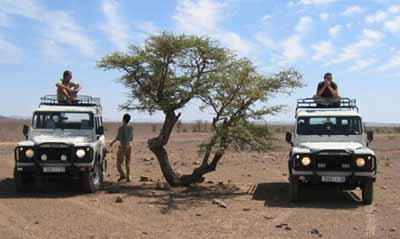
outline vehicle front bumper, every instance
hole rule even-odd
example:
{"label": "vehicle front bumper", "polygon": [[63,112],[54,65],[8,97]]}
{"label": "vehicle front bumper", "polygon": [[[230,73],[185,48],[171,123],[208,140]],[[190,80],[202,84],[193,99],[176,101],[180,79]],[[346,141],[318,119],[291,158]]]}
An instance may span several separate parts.
{"label": "vehicle front bumper", "polygon": [[[46,163],[24,162],[16,162],[15,167],[16,172],[18,172],[24,175],[41,176],[57,177],[60,176],[79,177],[83,173],[92,171],[93,167],[92,163]],[[52,168],[64,168],[66,172],[56,172],[52,173],[44,172],[45,167]]]}
{"label": "vehicle front bumper", "polygon": [[[376,172],[351,172],[329,171],[297,171],[292,168],[291,177],[305,184],[330,188],[336,188],[352,190],[353,189],[361,186],[365,183],[371,181],[376,182]],[[321,180],[325,176],[340,177],[344,177],[345,181],[341,183],[331,182],[325,182]]]}

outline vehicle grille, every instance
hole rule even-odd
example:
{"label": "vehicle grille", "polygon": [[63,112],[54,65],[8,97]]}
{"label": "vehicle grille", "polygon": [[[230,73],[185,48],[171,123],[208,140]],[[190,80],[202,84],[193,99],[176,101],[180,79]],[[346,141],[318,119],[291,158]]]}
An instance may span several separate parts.
{"label": "vehicle grille", "polygon": [[332,154],[326,153],[328,154],[320,154],[316,155],[316,169],[319,171],[351,171],[352,166],[353,167],[352,163],[352,159],[351,155],[339,154]]}
{"label": "vehicle grille", "polygon": [[[38,150],[38,160],[42,161],[41,157],[43,156],[41,155],[46,155],[47,157],[46,163],[47,162],[70,162],[71,160],[71,149],[69,148],[61,148],[43,147],[39,147]],[[67,159],[66,161],[62,161],[61,159],[62,155],[64,155],[68,158]]]}

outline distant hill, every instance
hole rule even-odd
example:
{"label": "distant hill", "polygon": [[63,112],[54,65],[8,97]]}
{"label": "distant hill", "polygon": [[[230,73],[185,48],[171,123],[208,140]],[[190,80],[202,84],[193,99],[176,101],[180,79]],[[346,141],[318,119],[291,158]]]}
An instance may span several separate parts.
{"label": "distant hill", "polygon": [[0,115],[0,121],[14,121],[18,120],[16,121],[21,120],[30,120],[30,117],[20,116],[6,116]]}

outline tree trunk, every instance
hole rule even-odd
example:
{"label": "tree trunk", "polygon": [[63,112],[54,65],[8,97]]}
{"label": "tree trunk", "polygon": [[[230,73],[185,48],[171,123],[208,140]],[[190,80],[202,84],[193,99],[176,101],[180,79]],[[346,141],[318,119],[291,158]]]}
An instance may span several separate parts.
{"label": "tree trunk", "polygon": [[170,111],[165,113],[165,118],[160,134],[156,137],[149,140],[148,143],[149,148],[156,156],[159,162],[161,170],[167,182],[172,186],[180,186],[180,181],[178,175],[174,171],[171,166],[168,156],[168,154],[164,147],[168,142],[173,129],[175,124],[179,120],[180,114],[176,115],[174,111]]}
{"label": "tree trunk", "polygon": [[159,162],[162,173],[166,180],[172,187],[187,186],[198,182],[202,180],[204,175],[210,172],[215,171],[217,165],[219,161],[222,157],[225,151],[221,150],[216,152],[211,163],[208,163],[208,159],[210,155],[212,147],[208,148],[203,160],[201,166],[193,170],[193,173],[189,175],[177,175],[174,171],[170,163],[167,151],[164,147],[168,142],[173,129],[175,125],[179,120],[180,114],[176,115],[174,111],[170,111],[165,113],[165,118],[160,134],[156,137],[149,140],[148,143],[149,148],[156,156]]}

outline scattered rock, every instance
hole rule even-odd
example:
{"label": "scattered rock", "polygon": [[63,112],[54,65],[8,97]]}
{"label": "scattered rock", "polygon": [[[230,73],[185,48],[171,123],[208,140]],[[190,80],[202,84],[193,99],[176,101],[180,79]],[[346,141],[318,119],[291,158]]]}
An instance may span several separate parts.
{"label": "scattered rock", "polygon": [[387,186],[383,186],[382,185],[381,189],[385,190],[389,188]]}
{"label": "scattered rock", "polygon": [[122,197],[120,196],[118,196],[115,201],[117,203],[122,203],[123,201]]}
{"label": "scattered rock", "polygon": [[200,165],[200,162],[199,161],[195,161],[194,163],[193,161],[193,165]]}
{"label": "scattered rock", "polygon": [[388,231],[392,232],[396,232],[396,228],[392,228]]}
{"label": "scattered rock", "polygon": [[219,184],[217,185],[221,185],[225,184],[221,181],[217,183]]}
{"label": "scattered rock", "polygon": [[287,176],[287,173],[283,173],[282,176]]}
{"label": "scattered rock", "polygon": [[251,209],[249,208],[243,208],[243,211],[251,211]]}
{"label": "scattered rock", "polygon": [[39,221],[35,221],[34,224],[37,224],[35,225],[39,224]]}
{"label": "scattered rock", "polygon": [[285,231],[288,226],[288,224],[284,223],[282,223],[277,225],[274,227],[279,228],[285,228]]}
{"label": "scattered rock", "polygon": [[221,208],[228,208],[228,205],[222,201],[217,199],[213,199],[212,202],[214,204]]}
{"label": "scattered rock", "polygon": [[314,228],[315,229],[313,229],[309,232],[314,235],[320,235],[320,234],[319,230]]}
{"label": "scattered rock", "polygon": [[195,216],[199,217],[203,215],[199,213],[197,213],[196,212]]}
{"label": "scattered rock", "polygon": [[140,182],[148,182],[149,181],[149,177],[143,176],[140,177]]}
{"label": "scattered rock", "polygon": [[291,227],[287,226],[285,228],[286,231],[291,231],[293,229]]}
{"label": "scattered rock", "polygon": [[246,175],[249,177],[252,177],[252,175],[250,174]]}
{"label": "scattered rock", "polygon": [[166,182],[161,181],[157,181],[156,184],[156,189],[159,190],[170,190],[170,185]]}
{"label": "scattered rock", "polygon": [[146,232],[141,232],[145,235],[148,235],[148,233]]}
{"label": "scattered rock", "polygon": [[268,216],[264,216],[265,219],[270,220],[274,219],[274,217]]}
{"label": "scattered rock", "polygon": [[209,184],[214,184],[214,182],[210,180],[205,183]]}

